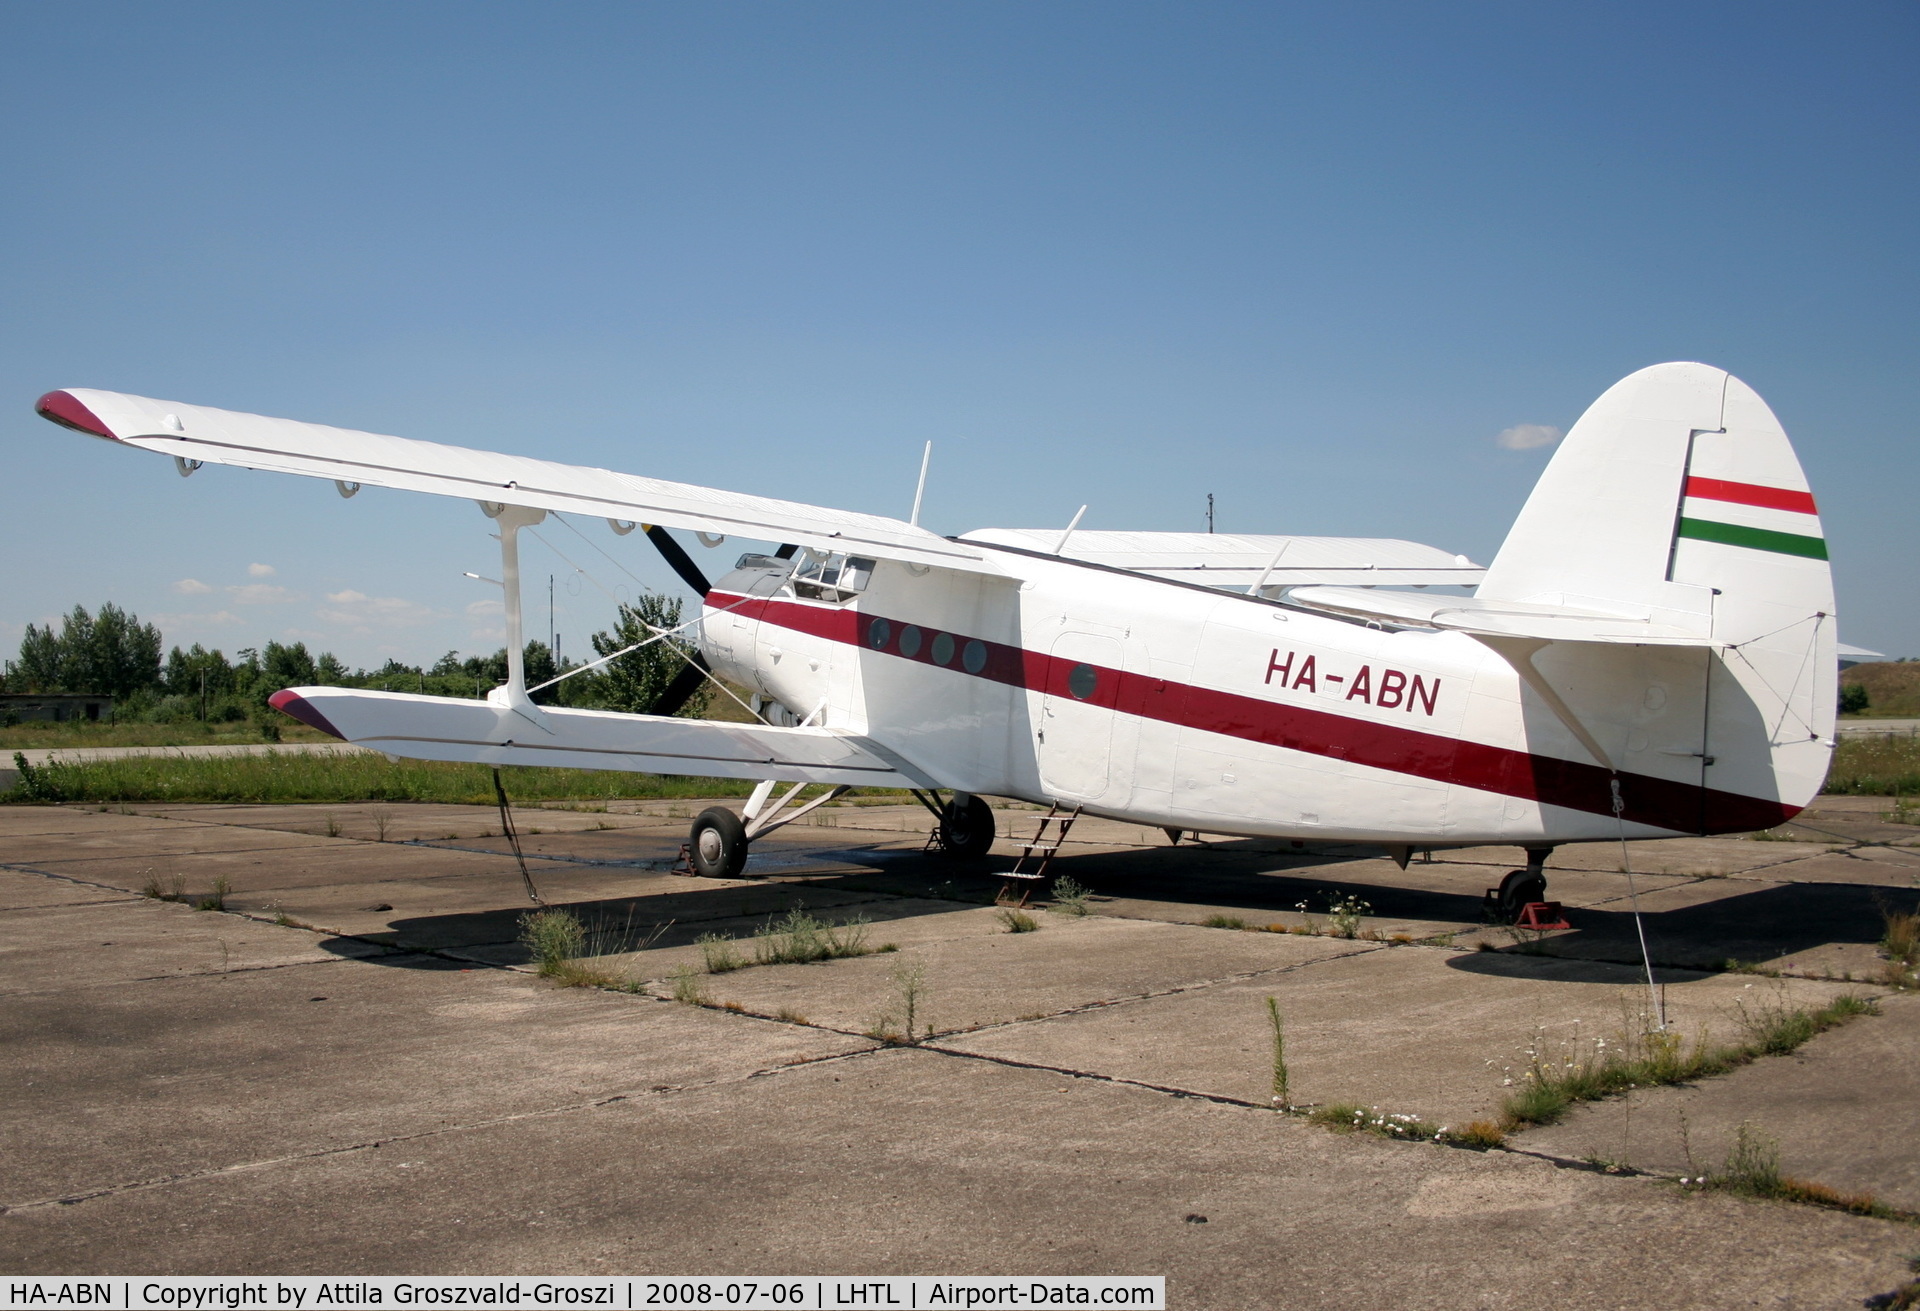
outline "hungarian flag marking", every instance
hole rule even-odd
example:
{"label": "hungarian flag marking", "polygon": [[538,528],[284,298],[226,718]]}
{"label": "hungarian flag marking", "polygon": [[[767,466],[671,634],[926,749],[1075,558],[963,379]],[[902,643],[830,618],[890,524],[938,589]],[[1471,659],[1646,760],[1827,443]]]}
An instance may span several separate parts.
{"label": "hungarian flag marking", "polygon": [[1685,484],[1681,511],[1676,532],[1679,537],[1822,560],[1829,558],[1813,498],[1808,492],[1689,475]]}

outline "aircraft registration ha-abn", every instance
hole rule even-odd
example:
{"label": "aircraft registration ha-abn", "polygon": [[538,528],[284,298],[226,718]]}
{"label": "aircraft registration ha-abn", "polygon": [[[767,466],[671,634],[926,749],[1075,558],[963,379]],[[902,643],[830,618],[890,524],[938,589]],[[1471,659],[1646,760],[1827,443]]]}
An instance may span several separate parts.
{"label": "aircraft registration ha-abn", "polygon": [[[343,496],[371,485],[473,499],[502,543],[509,681],[479,701],[323,686],[279,690],[271,703],[320,730],[393,756],[490,764],[596,768],[762,780],[742,813],[709,809],[692,826],[690,860],[704,875],[739,876],[752,839],[799,815],[799,784],[912,788],[935,808],[943,846],[956,857],[984,857],[996,835],[986,797],[1005,797],[1184,832],[1383,844],[1403,866],[1413,850],[1496,843],[1526,847],[1530,864],[1503,885],[1502,910],[1542,897],[1544,858],[1557,843],[1763,830],[1788,820],[1817,794],[1834,748],[1837,665],[1833,588],[1821,526],[1803,471],[1778,420],[1751,387],[1716,367],[1676,362],[1639,370],[1601,395],[1562,441],[1490,566],[1404,540],[992,528],[946,538],[910,522],[575,466],[95,390],[51,391],[36,406],[44,417],[86,434],[173,457],[182,473],[220,463],[333,480]],[[616,534],[640,525],[703,602],[692,663],[650,715],[558,708],[530,700],[523,670],[517,533],[551,514],[603,519]],[[694,720],[672,714],[709,675],[752,691],[759,724]],[[668,529],[778,544],[710,582]],[[1471,584],[1472,594],[1408,589]]]}

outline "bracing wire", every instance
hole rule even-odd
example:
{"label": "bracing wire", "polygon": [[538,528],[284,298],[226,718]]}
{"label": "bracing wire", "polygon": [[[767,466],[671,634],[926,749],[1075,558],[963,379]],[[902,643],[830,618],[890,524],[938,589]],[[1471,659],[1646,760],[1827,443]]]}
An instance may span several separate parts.
{"label": "bracing wire", "polygon": [[1632,908],[1651,1003],[1657,1026],[1657,1031],[1664,1032],[1667,1026],[1664,1008],[1664,995],[1656,984],[1641,912],[1638,903],[1637,894],[1624,827],[1624,803],[1618,773],[1610,777],[1612,809],[1616,822],[1621,853],[1622,871],[1627,877]]}

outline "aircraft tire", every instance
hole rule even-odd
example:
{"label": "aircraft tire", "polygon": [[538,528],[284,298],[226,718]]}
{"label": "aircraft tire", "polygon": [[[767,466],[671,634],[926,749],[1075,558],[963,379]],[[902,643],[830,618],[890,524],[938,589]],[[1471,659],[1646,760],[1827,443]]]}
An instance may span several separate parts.
{"label": "aircraft tire", "polygon": [[1512,870],[1504,877],[1496,894],[1496,909],[1500,922],[1511,924],[1517,920],[1523,907],[1529,903],[1545,900],[1546,881],[1544,876],[1529,869]]}
{"label": "aircraft tire", "polygon": [[746,865],[749,844],[742,820],[732,810],[716,807],[701,812],[694,821],[690,832],[688,858],[695,873],[705,877],[738,878]]}
{"label": "aircraft tire", "polygon": [[943,809],[939,829],[945,854],[962,859],[980,859],[989,853],[995,837],[995,823],[992,808],[978,796],[969,796],[964,804],[957,806],[951,801]]}

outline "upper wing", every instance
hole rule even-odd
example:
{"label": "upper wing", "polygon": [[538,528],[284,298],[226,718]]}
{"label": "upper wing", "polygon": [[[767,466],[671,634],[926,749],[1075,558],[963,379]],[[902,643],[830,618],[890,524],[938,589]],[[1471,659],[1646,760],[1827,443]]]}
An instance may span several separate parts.
{"label": "upper wing", "polygon": [[1066,541],[1064,551],[1059,551],[1061,529],[984,529],[965,534],[960,540],[990,543],[1204,585],[1249,587],[1262,580],[1274,587],[1320,584],[1404,585],[1477,583],[1486,571],[1464,556],[1404,540],[1178,532],[1074,531]]}
{"label": "upper wing", "polygon": [[416,491],[725,534],[990,574],[1004,573],[987,553],[898,520],[579,466],[90,389],[48,392],[35,407],[44,417],[78,431],[184,459],[331,479],[346,483]]}

